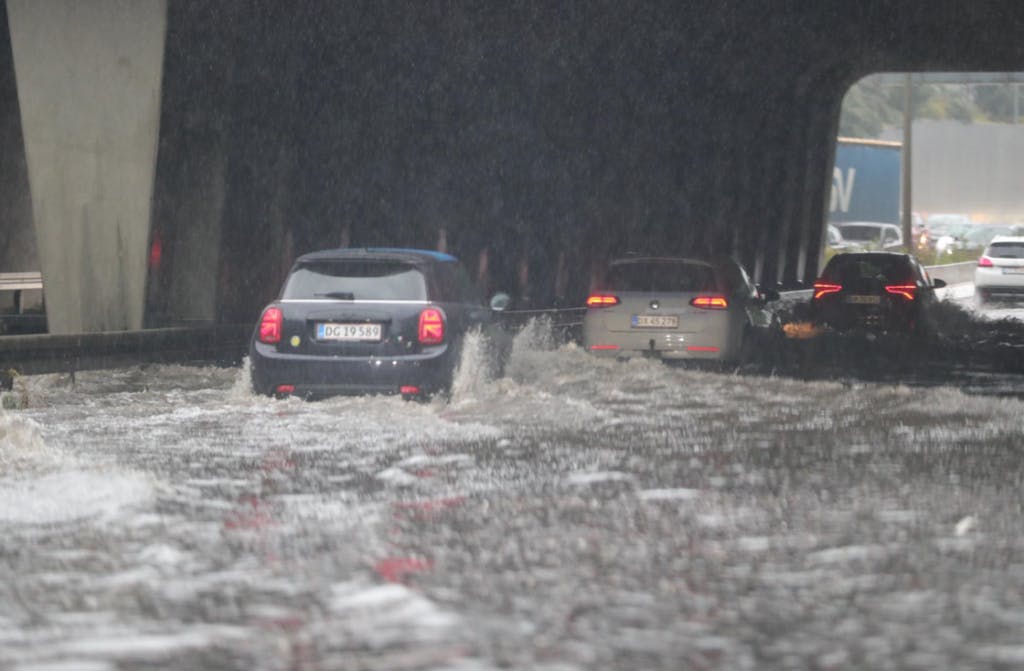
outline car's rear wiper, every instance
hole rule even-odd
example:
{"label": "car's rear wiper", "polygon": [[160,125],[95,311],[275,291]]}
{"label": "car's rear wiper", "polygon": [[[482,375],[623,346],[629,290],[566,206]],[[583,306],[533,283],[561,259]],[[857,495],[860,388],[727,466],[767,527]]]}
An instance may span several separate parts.
{"label": "car's rear wiper", "polygon": [[313,294],[318,297],[332,298],[342,300],[354,300],[354,295],[352,292],[330,291],[332,292],[317,293]]}

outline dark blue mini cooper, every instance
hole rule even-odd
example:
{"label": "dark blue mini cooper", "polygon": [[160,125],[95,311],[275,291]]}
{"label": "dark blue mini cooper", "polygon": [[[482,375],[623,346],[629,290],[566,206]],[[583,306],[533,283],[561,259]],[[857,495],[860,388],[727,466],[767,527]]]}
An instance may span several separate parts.
{"label": "dark blue mini cooper", "polygon": [[489,308],[481,303],[477,288],[461,264],[452,256],[428,250],[374,248],[325,250],[298,257],[283,285],[279,298],[264,309],[251,341],[250,358],[252,386],[257,393],[281,396],[317,397],[338,394],[384,393],[420,398],[449,388],[457,364],[462,338],[470,329],[490,323],[493,310],[502,310],[509,299],[503,293],[495,296]]}

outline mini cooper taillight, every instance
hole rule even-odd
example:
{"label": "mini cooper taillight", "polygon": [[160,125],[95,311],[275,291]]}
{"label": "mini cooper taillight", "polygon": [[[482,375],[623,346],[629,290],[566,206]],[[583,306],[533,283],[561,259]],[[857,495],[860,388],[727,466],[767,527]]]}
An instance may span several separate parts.
{"label": "mini cooper taillight", "polygon": [[282,336],[283,316],[281,310],[276,307],[269,307],[264,310],[261,319],[259,329],[259,341],[266,344],[275,344],[280,342]]}
{"label": "mini cooper taillight", "polygon": [[597,293],[589,296],[586,302],[587,307],[592,308],[597,308],[610,307],[619,304],[619,298],[611,294]]}
{"label": "mini cooper taillight", "polygon": [[445,328],[444,315],[440,309],[428,307],[422,310],[419,317],[418,332],[418,340],[420,344],[429,345],[441,344],[444,340],[445,334]]}

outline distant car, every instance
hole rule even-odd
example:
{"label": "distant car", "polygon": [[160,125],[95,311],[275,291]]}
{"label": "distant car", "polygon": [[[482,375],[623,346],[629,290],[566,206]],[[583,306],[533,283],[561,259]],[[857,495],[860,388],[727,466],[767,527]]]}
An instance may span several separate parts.
{"label": "distant car", "polygon": [[828,248],[837,253],[849,251],[862,251],[863,248],[858,244],[846,240],[842,235],[839,228],[833,224],[828,224],[827,229],[827,236],[826,243]]}
{"label": "distant car", "polygon": [[976,224],[963,237],[961,248],[967,250],[982,250],[997,236],[1009,236],[1015,234],[1014,227],[1009,225],[991,224]]}
{"label": "distant car", "polygon": [[995,295],[1024,295],[1024,236],[998,236],[993,238],[979,259],[975,272],[975,294],[978,301],[983,303],[989,300]]}
{"label": "distant car", "polygon": [[920,238],[923,242],[919,247],[922,251],[927,250],[942,252],[951,252],[955,250],[964,248],[964,239],[974,226],[969,216],[961,214],[932,214],[924,222],[925,230]]}
{"label": "distant car", "polygon": [[837,225],[843,239],[858,245],[867,250],[894,250],[903,248],[903,237],[901,228],[895,224],[880,222],[844,222]]}
{"label": "distant car", "polygon": [[928,329],[929,316],[928,312],[936,301],[933,289],[943,287],[947,284],[941,279],[932,280],[925,269],[914,256],[904,253],[886,252],[843,253],[832,258],[814,284],[810,308],[811,321],[818,327],[844,332],[899,333],[925,334]]}
{"label": "distant car", "polygon": [[710,360],[734,363],[741,362],[755,351],[759,340],[782,333],[778,319],[767,303],[780,297],[775,290],[760,291],[750,280],[742,266],[730,259],[707,260],[691,258],[650,256],[622,258],[612,262],[600,287],[588,297],[583,326],[583,343],[586,350],[598,356],[624,358],[645,356],[681,360]]}
{"label": "distant car", "polygon": [[400,394],[407,398],[422,397],[450,388],[463,337],[470,329],[490,323],[493,310],[501,310],[509,298],[501,294],[495,296],[490,309],[481,303],[477,289],[462,265],[452,256],[428,250],[373,248],[318,251],[299,257],[289,272],[278,298],[263,310],[250,344],[251,381],[255,392],[268,395],[313,397],[367,393]]}
{"label": "distant car", "polygon": [[923,217],[918,212],[911,212],[911,232],[913,247],[915,249],[921,249],[926,247],[926,242],[922,241],[926,239],[926,229]]}
{"label": "distant car", "polygon": [[972,221],[969,215],[954,213],[938,213],[929,215],[925,220],[924,225],[928,228],[954,226],[968,227],[972,225]]}

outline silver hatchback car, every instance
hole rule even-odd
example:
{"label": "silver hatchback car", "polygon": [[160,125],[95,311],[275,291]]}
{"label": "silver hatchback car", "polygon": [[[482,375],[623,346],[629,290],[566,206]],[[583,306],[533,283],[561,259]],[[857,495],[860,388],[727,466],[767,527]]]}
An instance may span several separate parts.
{"label": "silver hatchback car", "polygon": [[587,299],[587,309],[583,323],[583,343],[586,350],[598,356],[622,358],[643,356],[684,360],[708,360],[737,363],[749,358],[758,346],[758,340],[780,334],[779,320],[767,303],[780,297],[774,290],[761,291],[751,281],[742,266],[728,258],[707,260],[689,257],[625,257],[611,263],[603,280]]}

